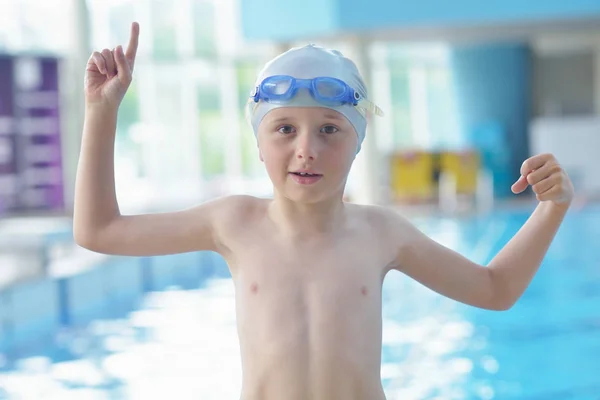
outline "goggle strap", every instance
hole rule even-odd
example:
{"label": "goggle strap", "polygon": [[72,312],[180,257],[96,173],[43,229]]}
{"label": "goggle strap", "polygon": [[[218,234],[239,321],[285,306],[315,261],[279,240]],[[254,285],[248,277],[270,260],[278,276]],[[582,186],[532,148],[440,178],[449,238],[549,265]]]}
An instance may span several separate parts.
{"label": "goggle strap", "polygon": [[384,113],[382,109],[372,102],[366,99],[362,98],[358,103],[358,106],[371,113],[372,114],[379,116],[384,116]]}
{"label": "goggle strap", "polygon": [[245,117],[247,121],[247,122],[251,124],[253,114],[257,104],[259,103],[255,102],[254,98],[253,96],[248,99],[248,100],[247,104],[245,108]]}

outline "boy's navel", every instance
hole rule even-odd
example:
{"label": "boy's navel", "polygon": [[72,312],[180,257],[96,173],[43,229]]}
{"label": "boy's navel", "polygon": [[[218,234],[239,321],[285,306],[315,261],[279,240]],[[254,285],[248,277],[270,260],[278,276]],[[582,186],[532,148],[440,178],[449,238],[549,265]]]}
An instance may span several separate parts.
{"label": "boy's navel", "polygon": [[256,294],[258,291],[258,284],[255,282],[253,282],[250,287],[251,292],[254,294]]}

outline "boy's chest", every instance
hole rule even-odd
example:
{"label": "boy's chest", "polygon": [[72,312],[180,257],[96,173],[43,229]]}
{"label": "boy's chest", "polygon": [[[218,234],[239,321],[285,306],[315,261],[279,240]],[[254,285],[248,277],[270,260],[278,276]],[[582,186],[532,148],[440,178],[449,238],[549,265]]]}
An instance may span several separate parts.
{"label": "boy's chest", "polygon": [[238,305],[245,309],[252,308],[254,316],[263,312],[272,317],[286,318],[286,315],[323,314],[323,318],[331,319],[331,315],[351,309],[357,312],[378,307],[381,297],[381,287],[384,269],[384,258],[371,246],[362,246],[357,242],[295,245],[283,244],[275,240],[270,243],[253,246],[240,258],[241,262],[236,266],[234,276]]}
{"label": "boy's chest", "polygon": [[[255,363],[273,366],[278,370],[286,365],[298,373],[304,373],[306,366],[314,362],[327,370],[334,370],[339,362],[365,367],[365,357],[375,363],[380,352],[379,344],[381,333],[381,290],[383,277],[380,257],[369,250],[343,246],[316,246],[280,247],[272,242],[268,248],[256,247],[245,255],[233,275],[236,295],[236,316],[242,353]],[[355,352],[347,349],[361,349]]]}

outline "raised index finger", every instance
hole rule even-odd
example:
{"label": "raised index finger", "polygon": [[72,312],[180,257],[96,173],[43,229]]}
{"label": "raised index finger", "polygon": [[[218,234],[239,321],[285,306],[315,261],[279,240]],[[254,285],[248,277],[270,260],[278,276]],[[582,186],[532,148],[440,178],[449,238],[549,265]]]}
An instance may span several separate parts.
{"label": "raised index finger", "polygon": [[125,52],[125,56],[129,63],[132,70],[134,64],[138,46],[139,30],[139,25],[137,22],[133,22],[131,26],[131,33],[129,43]]}

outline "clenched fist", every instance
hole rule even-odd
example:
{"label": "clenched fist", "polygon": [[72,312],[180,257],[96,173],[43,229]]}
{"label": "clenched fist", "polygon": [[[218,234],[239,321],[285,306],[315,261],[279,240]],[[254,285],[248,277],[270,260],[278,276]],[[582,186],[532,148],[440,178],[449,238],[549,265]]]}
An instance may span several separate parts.
{"label": "clenched fist", "polygon": [[139,24],[134,22],[131,27],[131,31],[129,43],[127,49],[124,51],[121,44],[112,50],[105,49],[100,52],[94,51],[87,63],[85,78],[85,95],[87,104],[100,104],[118,108],[132,80],[132,76],[138,44],[139,32]]}
{"label": "clenched fist", "polygon": [[521,171],[521,177],[513,185],[511,190],[515,193],[522,193],[530,184],[539,201],[551,201],[557,204],[568,204],[572,201],[574,194],[574,189],[571,181],[569,177],[552,154],[539,154],[528,159],[522,164]]}

